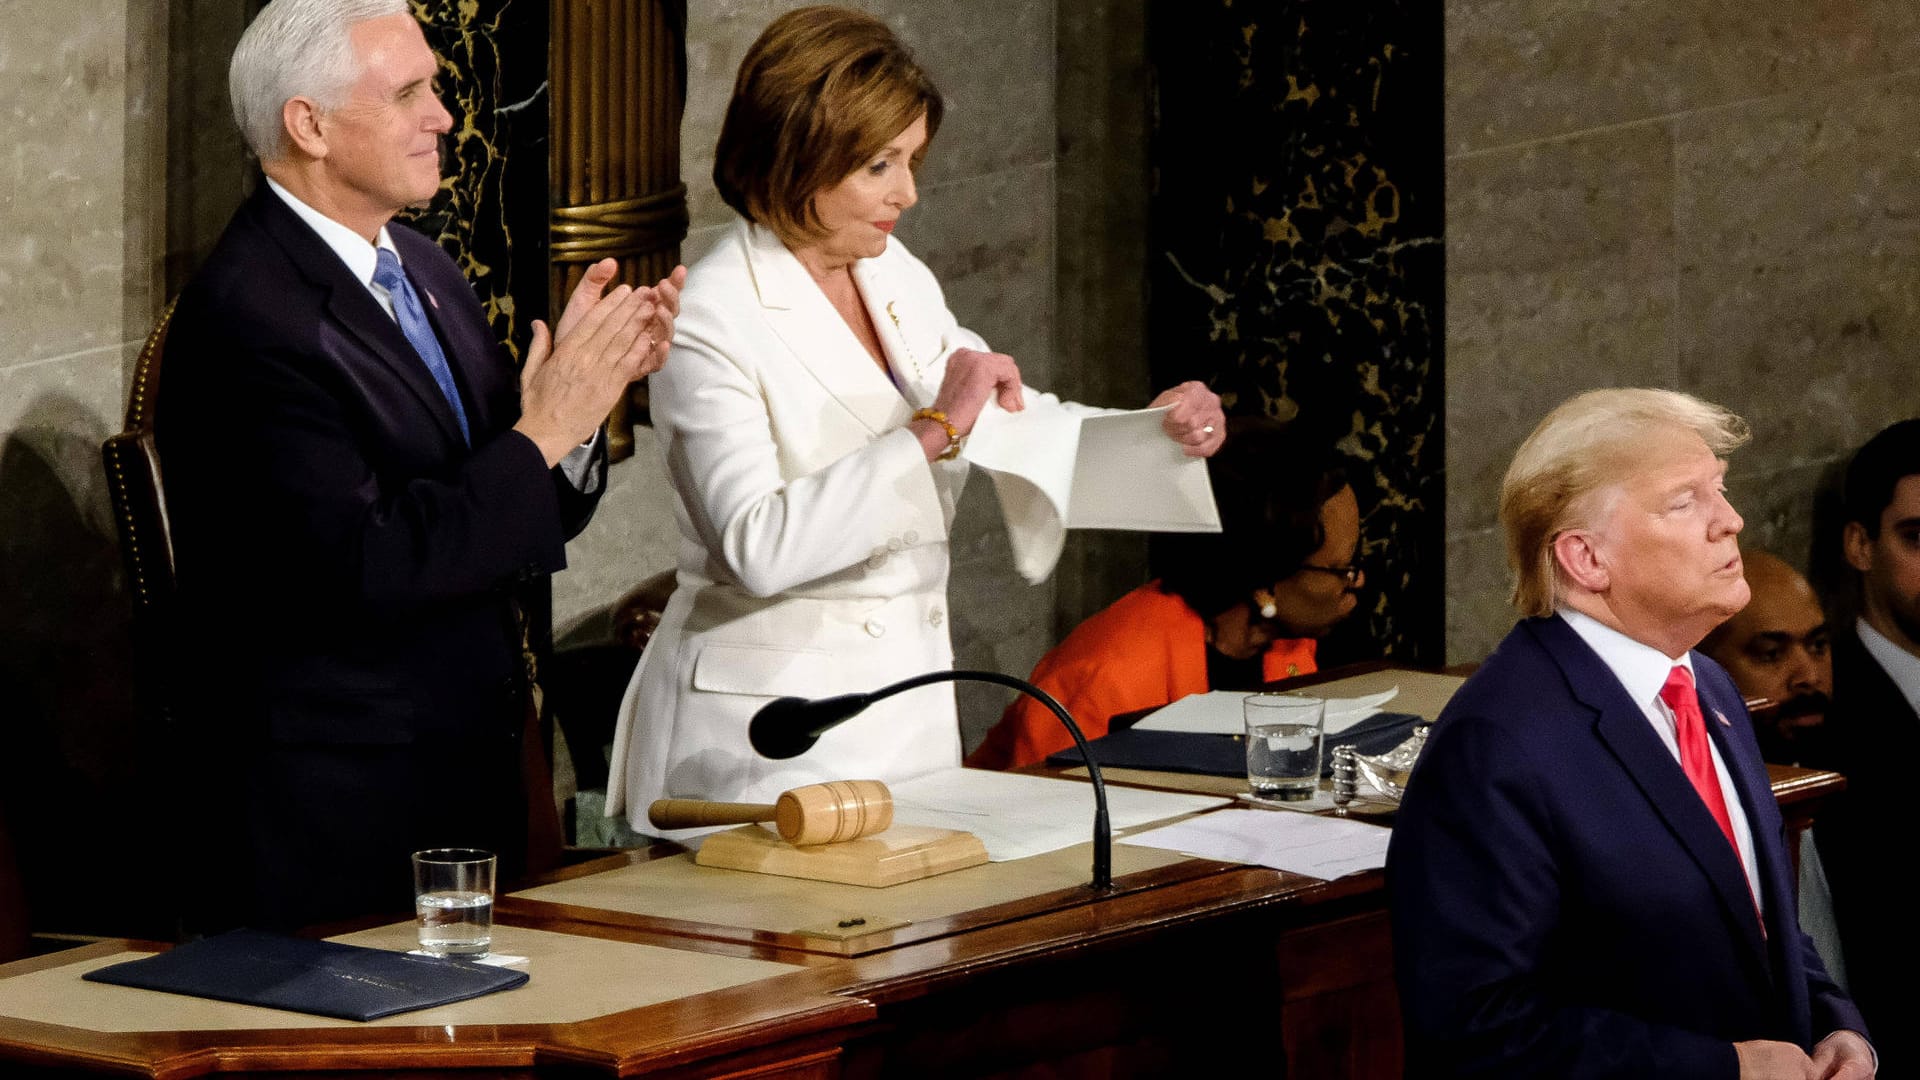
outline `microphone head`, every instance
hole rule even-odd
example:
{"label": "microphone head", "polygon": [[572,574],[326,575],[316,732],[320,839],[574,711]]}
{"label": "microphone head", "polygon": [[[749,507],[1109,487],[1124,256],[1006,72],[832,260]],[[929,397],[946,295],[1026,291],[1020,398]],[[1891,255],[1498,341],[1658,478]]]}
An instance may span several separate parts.
{"label": "microphone head", "polygon": [[806,752],[817,742],[818,736],[811,731],[814,715],[818,710],[817,704],[809,699],[788,696],[775,699],[756,712],[749,724],[749,741],[756,753],[768,759],[788,759]]}
{"label": "microphone head", "polygon": [[822,734],[864,710],[874,699],[873,695],[857,693],[819,699],[779,698],[762,707],[749,723],[749,740],[755,751],[767,758],[782,759],[795,757],[810,749]]}

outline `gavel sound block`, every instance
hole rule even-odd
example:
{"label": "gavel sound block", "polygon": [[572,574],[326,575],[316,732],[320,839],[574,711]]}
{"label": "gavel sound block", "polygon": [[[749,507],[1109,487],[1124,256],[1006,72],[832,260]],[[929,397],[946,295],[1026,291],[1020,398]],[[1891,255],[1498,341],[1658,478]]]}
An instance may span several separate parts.
{"label": "gavel sound block", "polygon": [[[672,799],[655,801],[649,808],[649,821],[662,829],[745,823],[744,827],[705,838],[694,861],[705,866],[881,888],[987,862],[985,846],[969,832],[918,826],[892,826],[892,796],[881,781],[835,781],[796,788],[783,794],[775,804],[726,803]],[[778,835],[750,823],[774,821]]]}

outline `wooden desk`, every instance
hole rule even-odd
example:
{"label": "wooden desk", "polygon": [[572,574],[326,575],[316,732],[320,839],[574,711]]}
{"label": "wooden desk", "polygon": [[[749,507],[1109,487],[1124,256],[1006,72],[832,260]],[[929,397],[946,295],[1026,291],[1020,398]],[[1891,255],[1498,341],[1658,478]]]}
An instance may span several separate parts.
{"label": "wooden desk", "polygon": [[[1037,1067],[1054,1075],[1203,1075],[1231,1066],[1276,1072],[1283,1057],[1296,1077],[1399,1077],[1401,1046],[1380,873],[1367,873],[1328,883],[1270,870],[1200,860],[1128,858],[1110,895],[1073,886],[837,940],[514,897],[502,898],[497,922],[534,954],[541,930],[599,942],[616,978],[644,965],[614,954],[630,945],[663,948],[680,955],[784,964],[753,981],[574,1020],[427,1024],[405,1016],[383,1025],[336,1023],[191,1030],[103,1031],[76,1024],[0,1015],[0,1074],[110,1073],[139,1076],[259,1075],[359,1069],[382,1075],[753,1077],[836,1078],[939,1073],[989,1075]],[[1802,816],[1843,782],[1834,774],[1777,768],[1774,788],[1790,815]],[[0,966],[0,994],[14,978],[90,962],[129,946],[115,942]],[[673,852],[664,847],[572,868],[555,882],[626,873]],[[535,978],[562,970],[536,954]]]}
{"label": "wooden desk", "polygon": [[[1378,919],[1378,881],[1365,877],[1329,884],[1272,871],[1180,859],[1166,866],[1122,876],[1113,894],[1061,891],[839,946],[779,935],[751,945],[726,928],[701,929],[537,902],[502,901],[498,922],[607,941],[652,945],[716,957],[744,957],[790,964],[791,972],[756,982],[573,1022],[432,1026],[402,1022],[382,1027],[318,1021],[311,1027],[110,1032],[20,1018],[0,1019],[0,1062],[147,1076],[284,1073],[324,1069],[429,1072],[478,1069],[489,1075],[754,1075],[812,1077],[919,1074],[936,1062],[952,1072],[985,1073],[1043,1063],[1073,1075],[1170,1072],[1239,1053],[1250,1033],[1267,1032],[1272,1054],[1282,1053],[1274,1022],[1284,999],[1308,1000],[1302,987],[1344,989],[1354,982],[1345,964],[1328,962],[1330,942]],[[0,976],[15,977],[96,960],[127,947],[113,942],[0,967]],[[575,870],[615,871],[646,857],[634,855]],[[1383,952],[1364,965],[1386,976]],[[1390,1001],[1377,1021],[1391,1031]]]}

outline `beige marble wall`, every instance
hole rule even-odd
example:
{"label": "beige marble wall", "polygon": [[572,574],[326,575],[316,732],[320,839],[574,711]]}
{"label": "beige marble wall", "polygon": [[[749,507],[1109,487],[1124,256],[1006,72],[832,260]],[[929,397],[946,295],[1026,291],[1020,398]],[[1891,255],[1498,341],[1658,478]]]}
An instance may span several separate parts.
{"label": "beige marble wall", "polygon": [[[57,792],[62,801],[35,807],[81,835],[97,835],[98,822],[122,811],[97,804],[129,770],[130,697],[125,630],[128,613],[98,448],[120,426],[127,370],[157,310],[160,238],[157,234],[165,74],[164,9],[128,0],[12,0],[0,8],[0,258],[0,696],[1,788],[12,801]],[[39,858],[46,818],[14,818],[26,859]],[[36,929],[78,929],[85,912],[37,913]]]}
{"label": "beige marble wall", "polygon": [[1747,542],[1803,564],[1810,541],[1810,497],[1819,474],[1886,423],[1920,413],[1920,230],[1920,8],[1905,0],[1763,6],[1731,0],[1627,0],[1599,8],[1572,0],[1447,0],[1447,305],[1448,659],[1480,659],[1512,623],[1494,502],[1501,473],[1517,444],[1552,405],[1587,387],[1642,384],[1680,388],[1726,404],[1750,419],[1756,439],[1734,457],[1729,486],[1747,521]]}
{"label": "beige marble wall", "polygon": [[[938,275],[960,320],[1017,358],[1033,384],[1048,387],[1054,374],[1054,5],[1015,0],[975,0],[961,5],[918,0],[867,0],[852,4],[885,18],[912,46],[947,98],[947,116],[920,175],[920,203],[905,218],[897,236]],[[675,556],[671,493],[650,432],[641,431],[633,460],[616,468],[614,484],[589,530],[569,548],[570,568],[555,579],[556,625],[576,638],[593,634],[603,621],[604,607],[644,576],[672,566]],[[963,499],[953,545],[953,632],[959,664],[1024,674],[1054,639],[1053,586],[1028,587],[1013,573],[999,514],[986,484],[973,484]],[[683,176],[690,189],[691,232],[684,253],[696,259],[732,218],[711,187],[712,154],[738,63],[753,40],[778,13],[802,5],[788,0],[706,0],[689,6],[687,107],[683,128]],[[962,714],[969,741],[976,740],[1005,704],[1004,692],[990,687],[962,687]]]}

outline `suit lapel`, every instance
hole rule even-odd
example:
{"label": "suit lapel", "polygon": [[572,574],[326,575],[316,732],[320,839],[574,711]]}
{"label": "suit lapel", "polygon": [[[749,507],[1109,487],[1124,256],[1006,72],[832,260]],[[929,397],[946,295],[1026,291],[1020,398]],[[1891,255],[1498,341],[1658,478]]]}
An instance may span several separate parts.
{"label": "suit lapel", "polygon": [[458,445],[462,439],[451,409],[432,376],[396,323],[380,306],[366,286],[355,279],[336,253],[262,182],[253,196],[261,213],[262,224],[307,279],[327,294],[325,306],[328,315],[388,372],[405,384],[423,409],[433,416],[443,435]]}
{"label": "suit lapel", "polygon": [[[390,226],[390,235],[406,260],[405,265],[430,321],[443,346],[447,360],[467,392],[463,402],[468,413],[469,429],[475,433],[496,430],[495,392],[503,368],[497,362],[499,346],[483,319],[477,323],[463,310],[472,294],[472,286],[463,278],[437,272],[444,263],[437,261],[441,253],[434,241],[401,225]],[[453,423],[451,409],[446,409],[446,422]]]}
{"label": "suit lapel", "polygon": [[[1603,662],[1563,620],[1554,617],[1538,624],[1542,638],[1566,675],[1574,696],[1597,713],[1594,729],[1659,818],[1711,884],[1735,933],[1750,946],[1750,955],[1763,979],[1770,968],[1747,879],[1736,853],[1670,751],[1654,731],[1645,714]],[[1719,726],[1709,714],[1708,726]],[[1735,768],[1736,777],[1746,770]]]}
{"label": "suit lapel", "polygon": [[[1766,845],[1761,843],[1759,823],[1765,809],[1773,804],[1774,798],[1764,762],[1760,759],[1756,741],[1731,737],[1734,723],[1752,724],[1742,705],[1725,700],[1725,696],[1702,680],[1697,687],[1710,736],[1731,773],[1734,786],[1755,838],[1755,858],[1763,861],[1756,874],[1764,884],[1776,868],[1766,864]],[[1776,907],[1779,898],[1770,896],[1766,898],[1770,912]],[[1700,657],[1696,654],[1696,671]]]}
{"label": "suit lapel", "polygon": [[803,367],[850,415],[876,436],[901,426],[911,414],[905,399],[876,363],[798,260],[767,230],[742,223],[740,228],[755,286],[768,323]]}
{"label": "suit lapel", "polygon": [[899,294],[898,283],[872,258],[854,263],[853,273],[860,289],[861,298],[875,327],[892,371],[904,394],[915,407],[931,404],[939,387],[926,385],[923,365],[934,358],[920,356],[911,347],[905,335],[903,319],[913,319],[907,299]]}

